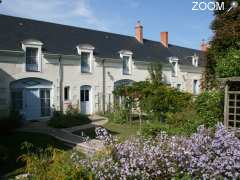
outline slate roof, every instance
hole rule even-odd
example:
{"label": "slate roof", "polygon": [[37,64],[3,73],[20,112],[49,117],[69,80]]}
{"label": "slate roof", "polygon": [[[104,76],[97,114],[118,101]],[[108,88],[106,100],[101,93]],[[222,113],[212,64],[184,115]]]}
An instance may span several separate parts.
{"label": "slate roof", "polygon": [[[202,52],[201,51],[177,46],[169,44],[169,48],[165,48],[160,42],[145,39],[143,44],[139,43],[134,37],[123,35],[99,31],[76,27],[28,19],[4,15],[0,15],[0,50],[21,50],[21,41],[28,39],[34,39],[39,40],[44,43],[43,48],[44,51],[49,53],[71,55],[76,54],[76,46],[80,44],[90,44],[95,47],[94,53],[97,57],[119,59],[119,50],[129,50],[133,52],[133,58],[139,61],[160,61],[163,63],[168,63],[168,57],[174,56],[180,58],[180,64],[191,65],[191,61],[187,57],[194,55],[194,53],[202,57]],[[200,66],[204,64],[203,59],[201,58],[199,62]]]}

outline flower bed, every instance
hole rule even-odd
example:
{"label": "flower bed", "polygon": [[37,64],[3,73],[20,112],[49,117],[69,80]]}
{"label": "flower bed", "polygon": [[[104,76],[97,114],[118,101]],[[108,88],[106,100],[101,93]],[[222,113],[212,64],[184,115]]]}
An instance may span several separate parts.
{"label": "flower bed", "polygon": [[215,134],[202,126],[199,127],[197,133],[193,134],[190,138],[170,136],[164,133],[159,134],[156,138],[145,139],[141,138],[136,138],[128,140],[123,143],[115,143],[110,137],[103,138],[103,136],[107,136],[106,131],[100,131],[97,133],[102,139],[106,139],[109,146],[108,150],[105,155],[101,154],[100,158],[91,160],[82,160],[75,163],[85,164],[84,165],[95,174],[97,178],[104,179],[139,179],[155,179],[184,178],[202,178],[206,179],[219,178],[223,178],[236,179],[240,177],[240,140],[232,134],[224,129],[223,125],[219,124],[218,123]]}

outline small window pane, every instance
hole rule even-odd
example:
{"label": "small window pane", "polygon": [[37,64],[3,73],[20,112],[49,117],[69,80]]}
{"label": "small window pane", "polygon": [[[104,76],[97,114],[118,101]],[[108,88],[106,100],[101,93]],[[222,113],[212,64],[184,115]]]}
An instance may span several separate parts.
{"label": "small window pane", "polygon": [[80,92],[80,96],[82,96],[80,98],[82,103],[84,100],[84,90],[81,90]]}
{"label": "small window pane", "polygon": [[235,99],[235,95],[234,94],[230,94],[229,97],[229,99]]}
{"label": "small window pane", "polygon": [[234,127],[234,122],[233,121],[229,121],[229,125],[230,127]]}
{"label": "small window pane", "polygon": [[90,72],[90,53],[83,52],[81,55],[81,72]]}
{"label": "small window pane", "polygon": [[234,120],[234,115],[229,115],[229,120]]}
{"label": "small window pane", "polygon": [[236,103],[239,108],[240,106],[240,102],[238,102]]}
{"label": "small window pane", "polygon": [[85,90],[85,101],[89,101],[89,90]]}
{"label": "small window pane", "polygon": [[229,113],[234,113],[234,108],[229,108]]}
{"label": "small window pane", "polygon": [[236,122],[236,128],[240,128],[240,122]]}
{"label": "small window pane", "polygon": [[234,104],[234,101],[229,101],[229,106],[234,106],[235,102]]}
{"label": "small window pane", "polygon": [[236,113],[239,114],[240,114],[240,108],[236,108]]}

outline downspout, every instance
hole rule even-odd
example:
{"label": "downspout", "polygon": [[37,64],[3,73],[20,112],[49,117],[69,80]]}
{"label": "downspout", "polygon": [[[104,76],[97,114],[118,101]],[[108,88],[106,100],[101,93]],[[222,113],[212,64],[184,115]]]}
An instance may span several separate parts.
{"label": "downspout", "polygon": [[62,55],[60,55],[59,58],[59,103],[60,111],[63,112],[63,100],[62,96],[63,92],[62,94],[63,88],[63,75],[62,60]]}
{"label": "downspout", "polygon": [[102,104],[103,110],[102,108],[104,115],[105,113],[105,103],[106,89],[106,74],[105,70],[106,72],[105,65],[105,59],[103,59],[102,62],[102,74],[103,72],[102,77],[103,77],[102,86],[103,84],[102,93]]}

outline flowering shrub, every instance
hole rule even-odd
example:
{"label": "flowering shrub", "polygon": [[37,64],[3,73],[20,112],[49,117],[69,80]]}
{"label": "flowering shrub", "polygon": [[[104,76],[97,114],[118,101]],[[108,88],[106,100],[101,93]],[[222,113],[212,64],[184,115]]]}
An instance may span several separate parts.
{"label": "flowering shrub", "polygon": [[106,143],[104,144],[109,144],[113,143],[113,138],[105,128],[100,127],[96,127],[95,129],[96,137],[97,139],[102,140]]}
{"label": "flowering shrub", "polygon": [[[158,135],[154,138],[150,138],[146,139],[142,138],[137,138],[128,140],[123,143],[112,143],[110,153],[97,159],[80,161],[95,174],[96,178],[105,179],[159,179],[182,178],[197,178],[206,179],[221,178],[236,179],[240,177],[240,140],[231,133],[225,130],[222,124],[218,124],[214,133],[202,126],[199,127],[197,133],[193,134],[190,138],[170,136],[163,132]],[[104,136],[104,132],[101,134]]]}
{"label": "flowering shrub", "polygon": [[128,140],[122,143],[118,143],[108,134],[107,130],[100,128],[95,129],[98,138],[107,142],[106,150],[102,152],[99,156],[88,158],[82,156],[77,151],[69,152],[63,152],[51,149],[41,150],[42,153],[33,153],[29,152],[21,157],[26,163],[26,172],[34,179],[98,179],[102,180],[107,179],[192,179],[240,179],[240,140],[233,134],[227,131],[222,124],[217,124],[215,132],[202,126],[199,127],[197,132],[190,137],[170,136],[163,132],[159,133],[156,137],[149,138],[139,137]]}

